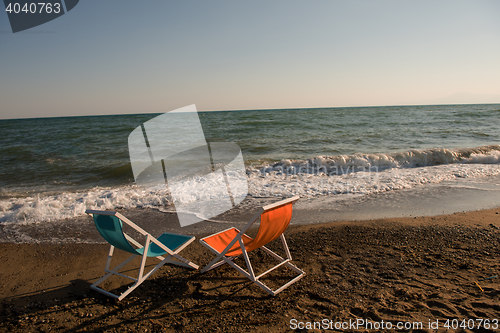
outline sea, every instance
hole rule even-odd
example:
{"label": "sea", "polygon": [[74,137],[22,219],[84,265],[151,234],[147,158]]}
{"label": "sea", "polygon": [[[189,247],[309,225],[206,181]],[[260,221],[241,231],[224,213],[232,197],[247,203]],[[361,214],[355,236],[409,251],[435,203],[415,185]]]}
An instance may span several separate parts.
{"label": "sea", "polygon": [[[500,184],[500,104],[476,105],[390,106],[198,112],[205,137],[208,142],[234,142],[241,148],[246,170],[249,197],[258,198],[287,197],[297,194],[303,198],[340,198],[372,196],[388,192],[394,198],[400,193],[462,181],[463,187],[481,184],[495,192]],[[145,190],[135,184],[128,149],[128,137],[133,130],[159,114],[115,115],[0,120],[0,224],[28,224],[49,222],[84,215],[85,209],[151,208],[160,210],[172,210],[169,191]]]}

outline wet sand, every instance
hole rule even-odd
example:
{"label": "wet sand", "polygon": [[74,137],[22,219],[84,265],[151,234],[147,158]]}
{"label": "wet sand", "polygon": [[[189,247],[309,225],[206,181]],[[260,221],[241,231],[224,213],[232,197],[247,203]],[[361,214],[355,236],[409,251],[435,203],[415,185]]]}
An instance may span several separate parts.
{"label": "wet sand", "polygon": [[[342,329],[341,324],[361,320],[376,325],[391,323],[393,330],[398,323],[417,323],[414,331],[434,331],[429,326],[429,320],[443,331],[446,320],[480,318],[490,320],[490,331],[494,328],[494,320],[500,318],[500,278],[481,280],[498,274],[500,269],[500,209],[422,217],[391,218],[376,220],[304,225],[293,225],[285,232],[295,264],[306,272],[306,277],[273,298],[228,267],[223,266],[203,274],[198,271],[166,265],[123,301],[117,302],[89,289],[90,285],[102,275],[108,249],[106,244],[24,244],[0,243],[3,267],[0,273],[1,289],[0,332],[45,332],[54,331],[77,332],[197,332],[201,331],[252,332],[311,331],[318,331],[326,325],[334,331],[342,332],[353,331],[352,326]],[[202,267],[213,258],[196,240],[182,254]],[[274,286],[293,276],[289,270],[281,269],[264,281]],[[260,250],[250,254],[260,273],[271,261]],[[129,281],[117,277],[105,286],[109,291],[122,288]],[[359,331],[385,331],[381,329],[359,327]],[[155,260],[151,258],[147,266],[152,268]],[[271,247],[280,251],[278,242]]]}

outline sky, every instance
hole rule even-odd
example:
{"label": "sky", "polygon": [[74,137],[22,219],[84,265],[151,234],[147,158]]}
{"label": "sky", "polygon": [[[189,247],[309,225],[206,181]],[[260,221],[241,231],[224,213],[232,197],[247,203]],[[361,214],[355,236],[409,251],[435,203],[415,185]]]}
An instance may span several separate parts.
{"label": "sky", "polygon": [[200,0],[182,1],[82,0],[73,10],[54,20],[23,32],[12,33],[6,12],[0,11],[0,119],[15,118],[141,113],[162,113],[195,103],[198,111],[430,104],[500,103],[500,1],[492,0],[395,1],[353,0],[260,0],[244,1]]}

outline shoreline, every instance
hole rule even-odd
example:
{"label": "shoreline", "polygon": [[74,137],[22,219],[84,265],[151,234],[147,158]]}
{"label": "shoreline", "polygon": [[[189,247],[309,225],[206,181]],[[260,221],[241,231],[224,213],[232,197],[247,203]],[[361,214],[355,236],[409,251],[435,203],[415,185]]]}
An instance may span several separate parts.
{"label": "shoreline", "polygon": [[[207,273],[166,265],[120,303],[88,289],[91,284],[102,275],[108,248],[107,244],[24,244],[0,243],[0,250],[5,269],[0,274],[1,287],[0,331],[64,330],[77,332],[87,330],[122,331],[128,329],[135,331],[190,332],[205,330],[279,332],[290,330],[292,318],[301,322],[315,322],[326,318],[330,320],[413,321],[427,324],[429,320],[443,322],[448,318],[466,319],[471,318],[494,319],[498,314],[499,279],[479,281],[483,292],[473,283],[499,273],[500,208],[487,210],[422,217],[407,217],[301,225],[291,225],[285,234],[296,266],[306,271],[306,277],[274,297],[270,297],[258,287],[241,278],[236,271],[223,266]],[[181,254],[203,267],[213,258],[196,240]],[[122,285],[124,281],[118,279],[107,286],[112,289]]]}
{"label": "shoreline", "polygon": [[[327,195],[301,198],[294,206],[292,225],[302,225],[346,221],[367,221],[377,219],[408,217],[431,216],[496,208],[500,202],[500,175],[483,179],[461,179],[411,188],[364,195]],[[281,200],[281,197],[253,197],[249,196],[234,208],[209,220],[184,227],[180,227],[173,205],[159,208],[138,208],[116,209],[123,215],[155,236],[159,236],[164,232],[170,232],[194,235],[214,233],[233,226],[242,227],[259,207]],[[84,215],[50,222],[28,223],[0,223],[0,243],[94,243],[103,243],[103,239],[98,233],[90,217]]]}
{"label": "shoreline", "polygon": [[[321,217],[312,223],[348,220],[362,220],[376,218],[431,215],[494,208],[500,201],[500,167],[496,164],[471,165],[461,164],[449,164],[424,167],[403,169],[391,169],[375,173],[360,172],[343,176],[301,175],[282,178],[274,174],[249,178],[249,193],[243,205],[239,204],[234,210],[251,209],[259,207],[259,201],[273,202],[285,197],[298,195],[302,198],[296,207],[298,211],[303,210],[308,212],[302,217],[296,216],[295,223],[310,223],[308,217],[312,215]],[[0,200],[0,241],[30,242],[37,239],[7,239],[1,229],[15,229],[16,225],[40,225],[66,219],[69,223],[83,215],[86,208],[104,210],[123,206],[124,212],[143,209],[174,210],[167,193],[152,191],[142,191],[139,187],[129,184],[116,187],[97,187],[84,191],[54,193],[46,196],[13,197],[7,200]],[[225,221],[223,216],[212,219]],[[173,223],[166,228],[174,227],[178,223]]]}

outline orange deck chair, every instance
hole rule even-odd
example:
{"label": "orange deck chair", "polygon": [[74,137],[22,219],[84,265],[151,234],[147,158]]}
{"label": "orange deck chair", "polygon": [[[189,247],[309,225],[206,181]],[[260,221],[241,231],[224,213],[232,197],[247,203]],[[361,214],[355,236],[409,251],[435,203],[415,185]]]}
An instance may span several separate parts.
{"label": "orange deck chair", "polygon": [[[267,292],[273,296],[280,292],[303,277],[305,273],[291,263],[292,258],[285,239],[284,232],[287,228],[291,220],[292,214],[292,206],[300,198],[297,196],[262,207],[254,216],[241,231],[233,227],[210,236],[200,239],[200,243],[205,246],[217,255],[215,259],[202,269],[202,273],[226,263],[227,263]],[[300,274],[274,291],[259,280],[259,279],[282,265],[287,267]],[[261,274],[256,276],[254,272],[249,258],[248,253],[259,248],[263,250],[280,263]],[[265,245],[278,238],[280,236],[286,255],[286,260],[266,247]],[[254,239],[245,234],[252,224],[260,218],[261,222],[257,235]],[[243,255],[248,271],[246,271],[232,261],[240,255]]]}

